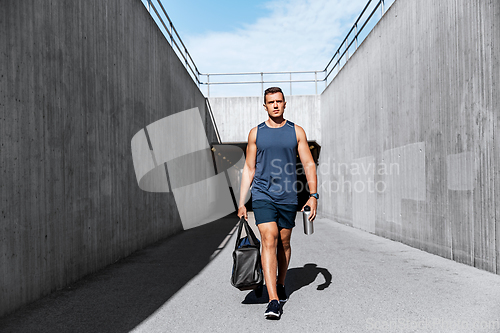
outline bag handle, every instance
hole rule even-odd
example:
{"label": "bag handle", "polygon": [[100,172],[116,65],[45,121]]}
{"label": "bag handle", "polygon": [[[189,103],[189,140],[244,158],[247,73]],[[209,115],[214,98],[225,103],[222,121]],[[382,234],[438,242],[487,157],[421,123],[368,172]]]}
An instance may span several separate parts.
{"label": "bag handle", "polygon": [[260,243],[258,239],[253,231],[253,230],[249,225],[247,221],[245,219],[245,230],[249,238],[252,245],[255,246],[259,245],[259,243]]}
{"label": "bag handle", "polygon": [[235,246],[235,251],[238,247],[238,245],[240,238],[241,240],[241,235],[244,222],[246,222],[247,221],[243,218],[245,217],[241,217],[239,222],[238,223],[238,228],[236,241]]}
{"label": "bag handle", "polygon": [[235,249],[237,249],[239,240],[241,239],[241,235],[243,227],[245,228],[245,231],[249,239],[251,245],[253,246],[257,246],[260,242],[244,217],[241,217],[239,223],[237,235],[237,241],[236,239]]}

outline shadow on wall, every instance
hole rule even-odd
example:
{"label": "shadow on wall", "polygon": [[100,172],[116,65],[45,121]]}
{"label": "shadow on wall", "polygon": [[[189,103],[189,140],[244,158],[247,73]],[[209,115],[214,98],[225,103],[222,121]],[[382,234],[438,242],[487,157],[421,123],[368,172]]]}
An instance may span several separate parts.
{"label": "shadow on wall", "polygon": [[38,301],[7,317],[0,319],[0,332],[129,332],[150,316],[205,267],[211,260],[212,254],[217,254],[221,244],[238,221],[236,214],[231,214],[212,223],[188,230],[141,250],[95,274],[91,275],[64,289]]}
{"label": "shadow on wall", "polygon": [[243,168],[245,159],[243,151],[239,147],[226,145],[213,148],[209,144],[198,108],[193,108],[166,117],[154,122],[134,135],[131,142],[131,147],[135,171],[138,185],[143,191],[152,192],[172,192],[174,197],[184,230],[206,224],[236,211],[236,202],[230,190],[230,185],[234,189],[239,188],[239,180],[238,175]]}

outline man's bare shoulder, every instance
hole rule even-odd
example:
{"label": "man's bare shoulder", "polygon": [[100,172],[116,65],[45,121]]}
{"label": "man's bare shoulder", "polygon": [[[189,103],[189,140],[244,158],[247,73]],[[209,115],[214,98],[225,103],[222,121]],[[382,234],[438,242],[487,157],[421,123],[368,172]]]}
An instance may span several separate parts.
{"label": "man's bare shoulder", "polygon": [[294,124],[296,131],[300,131],[305,133],[304,129],[300,126],[296,124]]}
{"label": "man's bare shoulder", "polygon": [[297,138],[299,139],[306,138],[306,134],[303,128],[300,126],[296,124],[295,125],[295,129]]}
{"label": "man's bare shoulder", "polygon": [[252,128],[249,133],[248,138],[248,142],[254,142],[256,141],[257,125],[256,127]]}

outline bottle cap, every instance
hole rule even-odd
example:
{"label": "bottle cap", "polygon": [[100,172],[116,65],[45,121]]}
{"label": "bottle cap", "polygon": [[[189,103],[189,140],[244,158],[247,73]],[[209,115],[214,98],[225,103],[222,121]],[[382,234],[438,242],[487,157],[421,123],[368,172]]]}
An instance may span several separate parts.
{"label": "bottle cap", "polygon": [[311,208],[309,206],[305,206],[304,209],[304,211],[311,211]]}

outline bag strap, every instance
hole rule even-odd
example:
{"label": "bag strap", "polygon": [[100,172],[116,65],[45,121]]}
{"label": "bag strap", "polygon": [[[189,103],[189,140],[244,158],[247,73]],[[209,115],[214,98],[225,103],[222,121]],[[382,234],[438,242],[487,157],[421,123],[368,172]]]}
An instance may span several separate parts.
{"label": "bag strap", "polygon": [[260,243],[258,239],[252,229],[249,225],[247,221],[244,219],[243,218],[245,230],[250,242],[252,246],[256,246]]}
{"label": "bag strap", "polygon": [[260,242],[246,220],[242,216],[239,222],[236,241],[235,246],[235,250],[237,249],[239,244],[239,240],[241,239],[242,229],[245,228],[245,231],[248,237],[249,241],[252,246],[256,246],[260,244]]}
{"label": "bag strap", "polygon": [[[237,238],[236,236],[235,250],[237,249],[239,244],[238,244],[240,239],[241,239],[242,230],[243,226],[246,221],[244,218],[245,217],[241,217],[239,222],[238,225]],[[246,228],[245,229],[246,231]]]}

